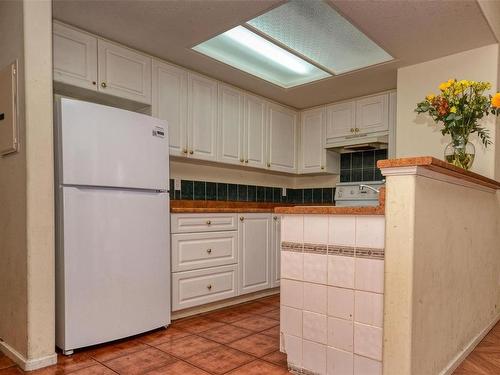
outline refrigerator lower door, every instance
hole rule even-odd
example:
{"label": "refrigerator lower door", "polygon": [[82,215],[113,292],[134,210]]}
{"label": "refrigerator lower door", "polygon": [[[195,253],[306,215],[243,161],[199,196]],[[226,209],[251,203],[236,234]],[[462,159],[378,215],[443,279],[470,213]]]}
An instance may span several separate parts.
{"label": "refrigerator lower door", "polygon": [[62,214],[63,235],[59,238],[58,271],[57,294],[57,323],[56,344],[64,351],[119,339],[170,324],[170,279],[169,202],[168,194],[131,190],[123,190],[62,187],[60,199]]}

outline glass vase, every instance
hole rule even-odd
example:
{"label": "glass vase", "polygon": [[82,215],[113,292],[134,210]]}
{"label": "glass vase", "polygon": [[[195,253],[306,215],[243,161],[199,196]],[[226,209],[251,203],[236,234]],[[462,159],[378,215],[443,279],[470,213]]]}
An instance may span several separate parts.
{"label": "glass vase", "polygon": [[449,163],[455,166],[468,170],[472,167],[474,161],[475,155],[475,147],[472,143],[468,142],[468,138],[459,137],[453,138],[452,142],[447,145],[444,152],[445,160]]}

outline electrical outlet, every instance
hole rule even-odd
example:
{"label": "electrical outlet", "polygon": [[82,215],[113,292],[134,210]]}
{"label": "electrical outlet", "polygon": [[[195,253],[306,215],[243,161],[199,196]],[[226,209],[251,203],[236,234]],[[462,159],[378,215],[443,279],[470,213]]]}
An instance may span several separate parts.
{"label": "electrical outlet", "polygon": [[181,189],[181,180],[177,178],[175,179],[174,180],[174,190],[180,191]]}

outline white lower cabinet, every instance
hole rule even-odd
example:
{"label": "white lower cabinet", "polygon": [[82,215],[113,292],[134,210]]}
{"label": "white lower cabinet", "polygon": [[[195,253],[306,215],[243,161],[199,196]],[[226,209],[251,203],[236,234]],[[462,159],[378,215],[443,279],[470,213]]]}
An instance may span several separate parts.
{"label": "white lower cabinet", "polygon": [[238,231],[239,237],[239,254],[240,258],[239,267],[240,278],[239,287],[239,293],[244,294],[270,288],[271,286],[271,248],[272,244],[271,225],[271,215],[266,213],[262,214],[258,213],[249,213],[245,214],[241,214]]}
{"label": "white lower cabinet", "polygon": [[172,310],[176,311],[279,286],[280,252],[280,218],[269,213],[205,214],[171,214],[172,250]]}
{"label": "white lower cabinet", "polygon": [[216,301],[236,296],[238,287],[237,282],[238,266],[236,264],[231,265],[183,272],[173,273],[172,280],[172,310],[174,311],[205,304]]}

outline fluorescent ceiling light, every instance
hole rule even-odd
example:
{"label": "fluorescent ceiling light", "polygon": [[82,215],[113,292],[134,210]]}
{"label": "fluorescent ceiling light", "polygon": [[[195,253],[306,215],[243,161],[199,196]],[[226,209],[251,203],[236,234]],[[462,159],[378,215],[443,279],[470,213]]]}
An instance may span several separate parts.
{"label": "fluorescent ceiling light", "polygon": [[340,14],[331,6],[322,1],[314,0],[309,1],[299,0],[292,0],[262,15],[247,22],[250,27],[314,62],[333,74],[340,74],[392,60],[392,57]]}
{"label": "fluorescent ceiling light", "polygon": [[271,42],[242,26],[238,26],[196,46],[192,49],[239,69],[285,88],[288,88],[331,76],[332,75],[318,68],[312,64],[300,58],[283,48]]}

